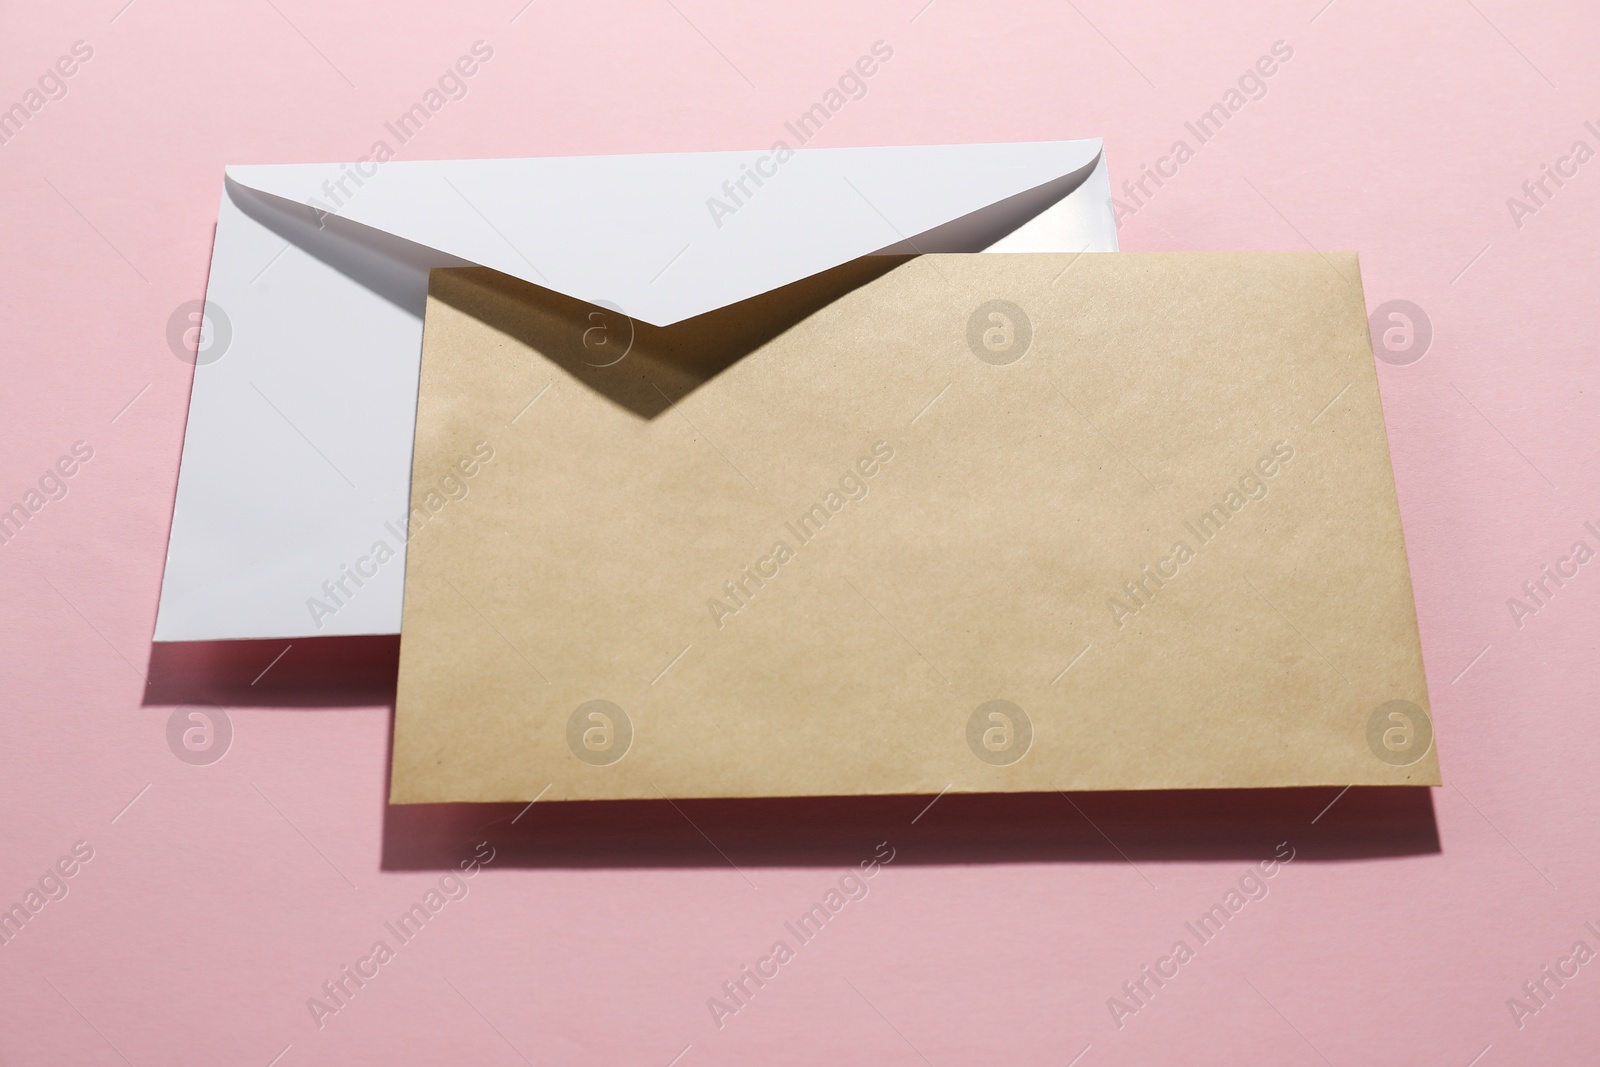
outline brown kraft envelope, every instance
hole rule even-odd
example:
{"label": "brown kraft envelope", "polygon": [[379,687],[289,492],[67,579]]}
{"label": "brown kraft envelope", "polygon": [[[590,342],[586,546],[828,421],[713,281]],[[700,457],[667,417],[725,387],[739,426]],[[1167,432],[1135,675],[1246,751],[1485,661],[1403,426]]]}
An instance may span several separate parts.
{"label": "brown kraft envelope", "polygon": [[660,329],[479,267],[434,270],[428,300],[417,425],[392,776],[392,802],[1440,784],[1423,665],[1358,267],[1354,253],[1150,254],[872,256],[732,307]]}

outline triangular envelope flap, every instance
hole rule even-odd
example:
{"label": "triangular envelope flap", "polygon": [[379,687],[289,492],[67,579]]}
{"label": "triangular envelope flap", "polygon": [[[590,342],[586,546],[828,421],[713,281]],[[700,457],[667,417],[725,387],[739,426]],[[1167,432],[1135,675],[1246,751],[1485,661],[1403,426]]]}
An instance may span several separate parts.
{"label": "triangular envelope flap", "polygon": [[240,184],[378,229],[593,303],[610,305],[653,325],[667,325],[756,295],[908,239],[1093,164],[1101,149],[1100,140],[1000,144],[767,151],[348,164],[311,164],[229,167],[228,176]]}

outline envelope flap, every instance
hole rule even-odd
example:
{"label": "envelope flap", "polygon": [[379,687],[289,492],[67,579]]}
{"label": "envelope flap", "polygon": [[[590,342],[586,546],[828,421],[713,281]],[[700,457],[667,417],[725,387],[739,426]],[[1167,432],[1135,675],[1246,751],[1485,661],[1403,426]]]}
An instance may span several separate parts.
{"label": "envelope flap", "polygon": [[1098,139],[1004,144],[789,150],[782,142],[765,151],[449,161],[402,161],[229,167],[228,176],[242,185],[377,229],[596,304],[609,304],[642,321],[663,326],[742,300],[889,246],[915,242],[916,236],[1092,166],[1102,148]]}

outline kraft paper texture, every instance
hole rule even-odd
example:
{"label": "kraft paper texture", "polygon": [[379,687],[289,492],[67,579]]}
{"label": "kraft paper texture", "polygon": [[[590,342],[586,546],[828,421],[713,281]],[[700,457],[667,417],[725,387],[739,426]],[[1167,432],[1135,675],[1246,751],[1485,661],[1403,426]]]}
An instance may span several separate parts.
{"label": "kraft paper texture", "polygon": [[482,268],[434,270],[426,310],[393,758],[392,801],[426,802],[1440,783],[1410,583],[1356,257],[1347,253],[1121,255],[994,254],[867,258],[725,310],[659,329]]}

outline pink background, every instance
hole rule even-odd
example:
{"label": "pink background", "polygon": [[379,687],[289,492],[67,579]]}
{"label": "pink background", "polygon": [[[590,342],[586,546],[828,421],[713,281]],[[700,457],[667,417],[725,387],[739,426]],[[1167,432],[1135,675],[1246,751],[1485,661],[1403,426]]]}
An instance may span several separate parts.
{"label": "pink background", "polygon": [[[1350,0],[1199,5],[852,2],[778,8],[691,0],[387,5],[279,0],[219,5],[98,0],[0,15],[0,105],[9,105],[80,38],[95,55],[0,153],[6,381],[0,392],[0,505],[9,507],[78,439],[95,456],[0,556],[0,905],[10,905],[79,840],[95,855],[0,954],[0,1061],[7,1064],[614,1063],[1022,1063],[1437,1064],[1592,1063],[1600,1030],[1600,963],[1587,966],[1519,1030],[1505,1002],[1600,922],[1595,741],[1600,565],[1588,566],[1519,631],[1505,603],[1600,518],[1594,317],[1600,161],[1589,163],[1519,228],[1505,202],[1600,120],[1600,20],[1577,4]],[[927,799],[590,807],[385,812],[393,642],[296,645],[253,686],[280,644],[150,652],[191,372],[164,340],[172,309],[202,295],[223,164],[354,159],[479,38],[495,56],[400,155],[406,159],[765,147],[880,38],[895,56],[824,130],[819,146],[1106,137],[1115,183],[1157,158],[1278,39],[1294,58],[1120,230],[1125,249],[1359,249],[1369,307],[1404,298],[1425,308],[1436,336],[1420,362],[1379,366],[1447,786],[1404,796],[1328,790],[1203,797],[945,798],[919,818]],[[713,1026],[705,1001],[882,840],[897,858],[724,1029]],[[1297,858],[1121,1030],[1105,1002],[1282,840]],[[483,839],[496,861],[319,1030],[305,1003]],[[200,768],[175,759],[164,733],[173,706],[206,700],[227,708],[236,736],[222,761]]]}

